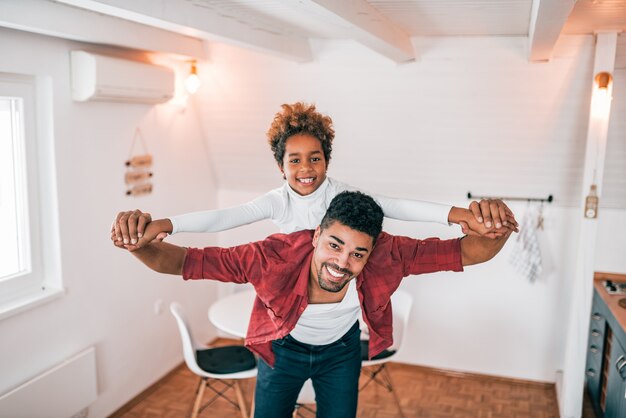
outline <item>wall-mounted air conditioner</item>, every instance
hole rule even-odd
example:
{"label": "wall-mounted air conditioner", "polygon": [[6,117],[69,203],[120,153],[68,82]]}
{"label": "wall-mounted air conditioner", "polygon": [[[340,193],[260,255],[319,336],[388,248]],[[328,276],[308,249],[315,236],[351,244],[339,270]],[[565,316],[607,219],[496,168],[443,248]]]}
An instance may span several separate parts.
{"label": "wall-mounted air conditioner", "polygon": [[98,55],[82,51],[71,51],[72,96],[75,101],[107,101],[133,103],[148,103],[152,104],[165,102],[171,99],[174,94],[175,75],[171,69],[150,64]]}

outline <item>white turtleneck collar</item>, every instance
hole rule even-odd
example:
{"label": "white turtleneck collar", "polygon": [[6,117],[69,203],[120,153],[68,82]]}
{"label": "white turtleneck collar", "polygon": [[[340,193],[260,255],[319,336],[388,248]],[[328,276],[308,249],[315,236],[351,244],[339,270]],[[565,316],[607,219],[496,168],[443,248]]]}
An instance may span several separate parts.
{"label": "white turtleneck collar", "polygon": [[313,192],[309,194],[304,196],[299,194],[291,188],[287,181],[286,184],[286,188],[291,197],[298,200],[313,200],[318,199],[320,195],[324,195],[330,183],[328,175],[319,187]]}

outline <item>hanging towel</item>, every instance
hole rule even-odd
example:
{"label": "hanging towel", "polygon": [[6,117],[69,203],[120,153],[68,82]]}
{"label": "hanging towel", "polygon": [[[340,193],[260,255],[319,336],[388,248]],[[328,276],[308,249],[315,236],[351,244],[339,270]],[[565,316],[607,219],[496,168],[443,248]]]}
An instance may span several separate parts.
{"label": "hanging towel", "polygon": [[540,275],[542,271],[542,258],[537,235],[539,225],[541,224],[540,219],[542,218],[541,209],[536,205],[529,204],[521,224],[519,233],[514,243],[509,261],[515,268],[518,273],[527,278],[530,282],[534,282]]}

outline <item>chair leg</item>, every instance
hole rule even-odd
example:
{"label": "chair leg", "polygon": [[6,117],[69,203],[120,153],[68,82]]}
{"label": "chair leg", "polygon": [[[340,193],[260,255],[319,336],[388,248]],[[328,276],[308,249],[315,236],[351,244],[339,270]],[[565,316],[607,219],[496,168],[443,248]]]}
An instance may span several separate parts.
{"label": "chair leg", "polygon": [[[357,390],[362,391],[366,387],[373,381],[378,384],[381,384],[377,378],[378,374],[382,371],[386,364],[381,364],[377,366],[369,366],[362,369],[362,373],[367,376],[367,381]],[[376,369],[373,371],[369,370],[372,368]]]}
{"label": "chair leg", "polygon": [[200,378],[200,383],[192,412],[191,418],[197,418],[199,409],[202,401],[207,382],[205,378]]}
{"label": "chair leg", "polygon": [[255,417],[255,399],[256,389],[256,385],[255,383],[253,390],[252,397],[251,408],[250,417],[253,418]]}
{"label": "chair leg", "polygon": [[384,367],[382,371],[384,373],[386,378],[389,383],[391,390],[390,390],[392,394],[396,404],[399,412],[399,417],[404,418],[403,412],[398,398],[394,387],[392,379],[387,367]]}
{"label": "chair leg", "polygon": [[292,414],[292,418],[296,418],[300,416],[305,417],[304,413],[300,414],[298,413],[301,409],[306,411],[311,414],[316,415],[316,410],[313,409],[305,404],[302,404],[296,403],[294,410]]}
{"label": "chair leg", "polygon": [[242,417],[243,418],[248,418],[246,406],[245,402],[241,388],[240,383],[237,379],[234,383],[234,387],[238,402]]}

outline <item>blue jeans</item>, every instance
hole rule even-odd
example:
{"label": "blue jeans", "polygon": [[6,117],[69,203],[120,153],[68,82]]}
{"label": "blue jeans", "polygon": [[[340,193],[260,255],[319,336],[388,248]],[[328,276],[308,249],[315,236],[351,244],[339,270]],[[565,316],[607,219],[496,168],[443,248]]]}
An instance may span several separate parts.
{"label": "blue jeans", "polygon": [[358,384],[361,366],[360,337],[359,321],[340,339],[328,345],[310,345],[299,342],[289,335],[282,339],[273,341],[272,346],[276,359],[273,369],[259,358],[255,396],[255,418],[291,418],[300,391],[305,381],[311,377],[315,393],[318,418],[348,418],[356,416],[358,396]]}

